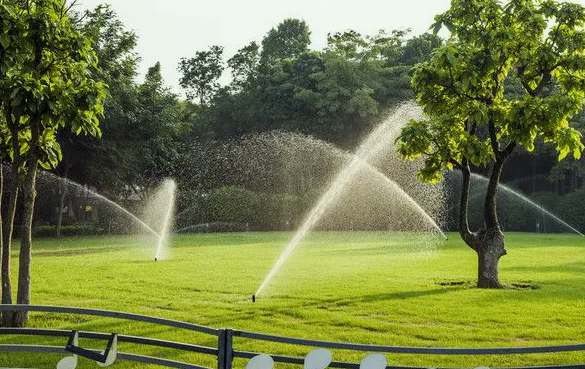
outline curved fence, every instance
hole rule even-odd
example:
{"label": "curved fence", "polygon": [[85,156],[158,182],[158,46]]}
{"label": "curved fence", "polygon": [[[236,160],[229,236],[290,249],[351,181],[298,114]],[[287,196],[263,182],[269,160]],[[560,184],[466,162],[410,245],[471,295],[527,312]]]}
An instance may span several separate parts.
{"label": "curved fence", "polygon": [[[511,355],[574,352],[585,352],[585,344],[553,346],[496,348],[430,348],[357,344],[295,338],[230,329],[218,329],[191,323],[148,316],[113,311],[68,307],[24,305],[0,305],[0,312],[37,312],[102,317],[145,323],[190,331],[216,337],[218,343],[212,347],[138,336],[125,335],[118,333],[113,333],[52,329],[30,328],[0,328],[0,336],[34,336],[71,338],[74,333],[81,338],[108,341],[114,335],[118,342],[122,342],[155,347],[172,349],[212,356],[217,362],[217,369],[231,369],[235,358],[250,359],[262,354],[270,356],[274,362],[293,364],[305,364],[305,358],[267,353],[250,352],[238,350],[234,345],[234,337],[238,338],[317,348],[355,351],[367,353],[431,355]],[[186,369],[213,369],[194,363],[182,362],[156,357],[118,351],[116,360],[158,365],[162,367]],[[31,353],[58,353],[65,354],[69,351],[67,345],[57,346],[22,344],[0,344],[0,352]],[[585,369],[585,364],[559,364],[550,366],[530,367],[536,369]],[[331,361],[327,367],[353,369],[360,369],[360,364],[347,362]],[[385,369],[422,369],[424,368],[390,366]],[[102,353],[102,349],[83,350],[96,354]],[[511,369],[528,369],[526,368],[507,368]]]}

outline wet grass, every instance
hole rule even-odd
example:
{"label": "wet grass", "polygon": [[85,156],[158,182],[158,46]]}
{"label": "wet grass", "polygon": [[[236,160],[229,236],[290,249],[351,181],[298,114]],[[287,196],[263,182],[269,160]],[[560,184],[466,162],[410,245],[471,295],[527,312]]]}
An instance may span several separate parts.
{"label": "wet grass", "polygon": [[[251,296],[291,235],[287,233],[248,233],[184,235],[173,237],[171,259],[153,263],[153,241],[126,236],[35,240],[33,260],[33,303],[110,309],[182,320],[217,327],[228,327],[298,337],[376,344],[447,347],[489,347],[585,343],[585,239],[570,235],[509,234],[507,238],[508,254],[501,262],[501,277],[510,288],[502,290],[477,290],[473,284],[476,269],[474,254],[453,234],[430,252],[427,242],[411,235],[368,232],[336,233],[314,233],[293,256],[256,304],[250,303]],[[215,345],[215,338],[157,326],[87,317],[33,314],[30,326],[116,332],[210,345]],[[426,357],[407,355],[388,355],[389,363],[410,366],[522,366],[585,363],[585,353],[566,353],[491,357]],[[37,354],[0,354],[0,367],[54,368],[61,355]],[[213,358],[122,343],[121,350],[161,356],[216,367]],[[237,339],[235,348],[304,355],[308,348]],[[14,337],[1,342],[39,343],[64,346],[64,338]],[[358,361],[362,355],[337,350],[334,359]],[[114,368],[142,368],[146,366],[119,362]],[[82,340],[81,345],[98,348],[101,343]],[[98,368],[83,360],[79,368]],[[236,361],[236,367],[242,367],[246,362]]]}

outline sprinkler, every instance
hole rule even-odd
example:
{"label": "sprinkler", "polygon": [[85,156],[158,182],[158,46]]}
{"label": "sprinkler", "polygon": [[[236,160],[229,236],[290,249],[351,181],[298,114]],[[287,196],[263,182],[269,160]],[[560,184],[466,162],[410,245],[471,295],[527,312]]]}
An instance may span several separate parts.
{"label": "sprinkler", "polygon": [[252,295],[252,302],[255,303],[256,301],[256,296],[254,295]]}
{"label": "sprinkler", "polygon": [[155,257],[154,260],[156,263],[158,261],[158,257]]}

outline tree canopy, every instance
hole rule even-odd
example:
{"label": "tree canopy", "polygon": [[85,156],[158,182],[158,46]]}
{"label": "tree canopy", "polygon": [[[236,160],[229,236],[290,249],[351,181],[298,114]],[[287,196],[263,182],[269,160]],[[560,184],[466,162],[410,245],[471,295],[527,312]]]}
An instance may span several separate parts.
{"label": "tree canopy", "polygon": [[429,118],[410,123],[403,131],[400,141],[400,150],[405,157],[426,156],[426,162],[420,176],[427,180],[436,181],[442,177],[443,171],[459,167],[466,161],[476,166],[485,166],[510,154],[518,144],[528,151],[533,151],[538,138],[555,146],[561,160],[569,154],[580,157],[583,146],[580,133],[570,125],[571,119],[582,110],[585,96],[585,34],[582,28],[585,21],[585,10],[577,4],[548,1],[511,1],[505,6],[494,0],[455,0],[448,12],[437,17],[435,29],[446,26],[452,35],[446,45],[436,50],[430,61],[416,65],[412,80],[414,91]]}

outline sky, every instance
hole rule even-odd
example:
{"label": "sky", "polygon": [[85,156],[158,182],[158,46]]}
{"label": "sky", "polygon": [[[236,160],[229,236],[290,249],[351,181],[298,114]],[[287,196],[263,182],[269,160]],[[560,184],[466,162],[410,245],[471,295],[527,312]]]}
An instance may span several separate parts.
{"label": "sky", "polygon": [[127,27],[139,36],[137,51],[141,58],[140,79],[148,68],[159,61],[162,67],[163,76],[167,84],[179,94],[177,65],[181,57],[191,57],[196,51],[205,49],[212,45],[224,46],[226,59],[232,56],[239,48],[252,41],[260,41],[266,33],[284,19],[290,17],[301,18],[307,22],[312,32],[312,48],[322,48],[326,43],[327,33],[352,29],[365,34],[374,34],[380,29],[390,30],[411,28],[415,34],[423,33],[429,28],[434,16],[448,8],[450,0],[411,0],[405,1],[377,0],[208,0],[78,0],[77,10],[92,9],[103,3],[109,3]]}

